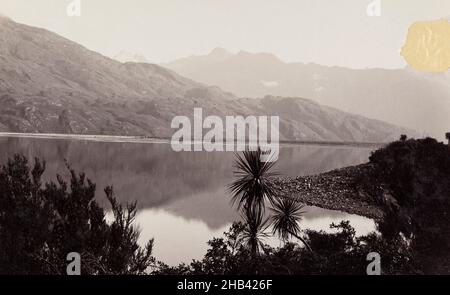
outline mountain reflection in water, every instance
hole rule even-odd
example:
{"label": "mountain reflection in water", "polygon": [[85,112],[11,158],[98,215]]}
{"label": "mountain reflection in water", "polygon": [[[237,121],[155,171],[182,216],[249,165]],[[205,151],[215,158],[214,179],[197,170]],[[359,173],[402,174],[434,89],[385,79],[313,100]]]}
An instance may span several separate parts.
{"label": "mountain reflection in water", "polygon": [[[192,259],[200,259],[207,250],[206,242],[214,236],[221,236],[238,216],[230,204],[230,197],[226,189],[233,177],[233,165],[234,155],[230,152],[174,152],[168,144],[90,142],[74,140],[55,140],[24,138],[0,138],[0,162],[3,163],[15,153],[21,153],[31,158],[38,157],[47,161],[47,169],[44,175],[45,180],[55,180],[57,172],[68,178],[68,173],[64,163],[65,158],[74,170],[85,172],[90,179],[97,184],[97,199],[101,205],[108,205],[102,189],[108,185],[113,185],[117,199],[121,202],[137,201],[140,211],[136,220],[142,231],[141,238],[142,242],[154,237],[156,242],[154,253],[157,258],[171,265],[181,262],[188,262]],[[334,169],[366,162],[371,149],[352,147],[299,145],[282,146],[275,170],[284,175],[292,176],[314,174]],[[374,230],[374,221],[363,217],[313,207],[308,207],[300,227],[304,228],[329,230],[329,223],[349,219],[360,235]],[[278,240],[272,239],[266,242],[274,246],[279,246]]]}

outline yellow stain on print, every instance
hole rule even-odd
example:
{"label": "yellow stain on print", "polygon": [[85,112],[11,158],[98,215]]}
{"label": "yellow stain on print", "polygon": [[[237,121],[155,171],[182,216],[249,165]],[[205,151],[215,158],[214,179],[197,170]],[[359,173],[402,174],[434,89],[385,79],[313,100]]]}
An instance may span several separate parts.
{"label": "yellow stain on print", "polygon": [[427,22],[418,22],[413,24],[409,29],[405,45],[402,49],[401,54],[410,66],[419,71],[432,72],[443,72],[450,69],[450,22],[445,19]]}

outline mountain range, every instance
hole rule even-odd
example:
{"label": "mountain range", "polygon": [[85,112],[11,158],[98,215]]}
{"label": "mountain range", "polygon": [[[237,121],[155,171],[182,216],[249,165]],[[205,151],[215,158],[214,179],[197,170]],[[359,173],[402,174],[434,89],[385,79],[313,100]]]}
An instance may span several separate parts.
{"label": "mountain range", "polygon": [[242,51],[235,54],[221,48],[216,48],[209,54],[201,56],[192,56],[179,59],[163,65],[186,77],[211,85],[216,85],[239,96],[246,97],[260,97],[266,95],[307,97],[319,103],[364,116],[377,119],[416,130],[422,135],[430,135],[440,138],[450,129],[450,73],[432,74],[419,72],[410,68],[387,70],[389,69],[352,69],[341,67],[332,67],[315,64],[295,63],[287,63],[270,53],[253,53]]}
{"label": "mountain range", "polygon": [[[391,140],[404,133],[414,135],[413,131],[390,124],[341,111],[334,108],[323,106],[311,100],[294,96],[266,96],[256,99],[239,97],[216,86],[210,86],[184,77],[169,69],[153,64],[128,62],[124,63],[111,59],[49,31],[17,23],[5,17],[0,17],[0,131],[51,133],[100,134],[121,135],[139,135],[163,137],[170,137],[174,131],[170,126],[171,119],[178,114],[192,117],[194,107],[202,107],[205,115],[215,115],[223,117],[227,115],[280,115],[280,138],[286,140],[314,140],[382,142]],[[241,75],[228,78],[239,80]]]}

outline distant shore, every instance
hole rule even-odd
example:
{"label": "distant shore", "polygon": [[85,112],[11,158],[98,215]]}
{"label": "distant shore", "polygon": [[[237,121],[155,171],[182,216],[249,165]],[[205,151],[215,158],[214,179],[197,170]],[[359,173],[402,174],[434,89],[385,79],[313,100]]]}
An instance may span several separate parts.
{"label": "distant shore", "polygon": [[20,133],[4,132],[0,132],[0,137],[23,138],[44,139],[67,140],[93,141],[100,142],[112,142],[147,143],[169,143],[169,139],[165,138],[161,138],[141,136],[127,136],[105,135],[95,135],[73,134],[67,134],[45,133]]}
{"label": "distant shore", "polygon": [[[128,143],[162,143],[169,144],[171,139],[170,137],[161,137],[139,136],[129,136],[107,135],[96,135],[74,134],[41,133],[27,133],[5,132],[0,132],[0,137],[22,138],[43,139],[68,140],[93,141],[98,142],[109,142],[113,143],[117,142]],[[310,141],[306,140],[302,141],[286,141],[280,140],[280,146],[310,145],[324,146],[347,147],[370,148],[378,148],[385,145],[387,143],[365,142],[357,142],[347,141],[343,142],[337,141]],[[199,143],[199,141],[192,141],[192,143]]]}

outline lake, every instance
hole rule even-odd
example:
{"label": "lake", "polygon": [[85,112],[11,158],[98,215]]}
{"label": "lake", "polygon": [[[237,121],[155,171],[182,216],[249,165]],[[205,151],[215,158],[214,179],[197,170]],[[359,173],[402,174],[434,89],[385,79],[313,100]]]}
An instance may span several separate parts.
{"label": "lake", "polygon": [[[121,202],[138,201],[139,211],[136,221],[141,230],[140,244],[151,238],[155,238],[154,257],[172,266],[181,262],[189,263],[193,259],[201,259],[206,252],[207,246],[206,242],[214,237],[221,237],[233,221],[239,218],[236,212],[230,205],[230,196],[226,188],[233,178],[233,167],[234,155],[230,152],[174,152],[168,143],[145,143],[99,142],[75,140],[0,137],[0,163],[5,163],[7,159],[17,153],[21,153],[31,158],[38,157],[47,161],[47,169],[43,177],[47,180],[56,180],[56,173],[70,177],[64,163],[65,158],[75,170],[85,172],[90,179],[97,184],[97,199],[100,204],[107,206],[107,201],[102,188],[113,184],[117,199]],[[343,167],[367,162],[371,149],[354,147],[309,145],[290,145],[281,147],[276,169],[281,175],[292,176],[315,174]],[[302,228],[330,231],[329,224],[349,219],[359,235],[375,230],[374,222],[364,217],[307,206],[304,217],[300,224]],[[267,243],[273,246],[281,245],[277,239],[268,239]]]}

